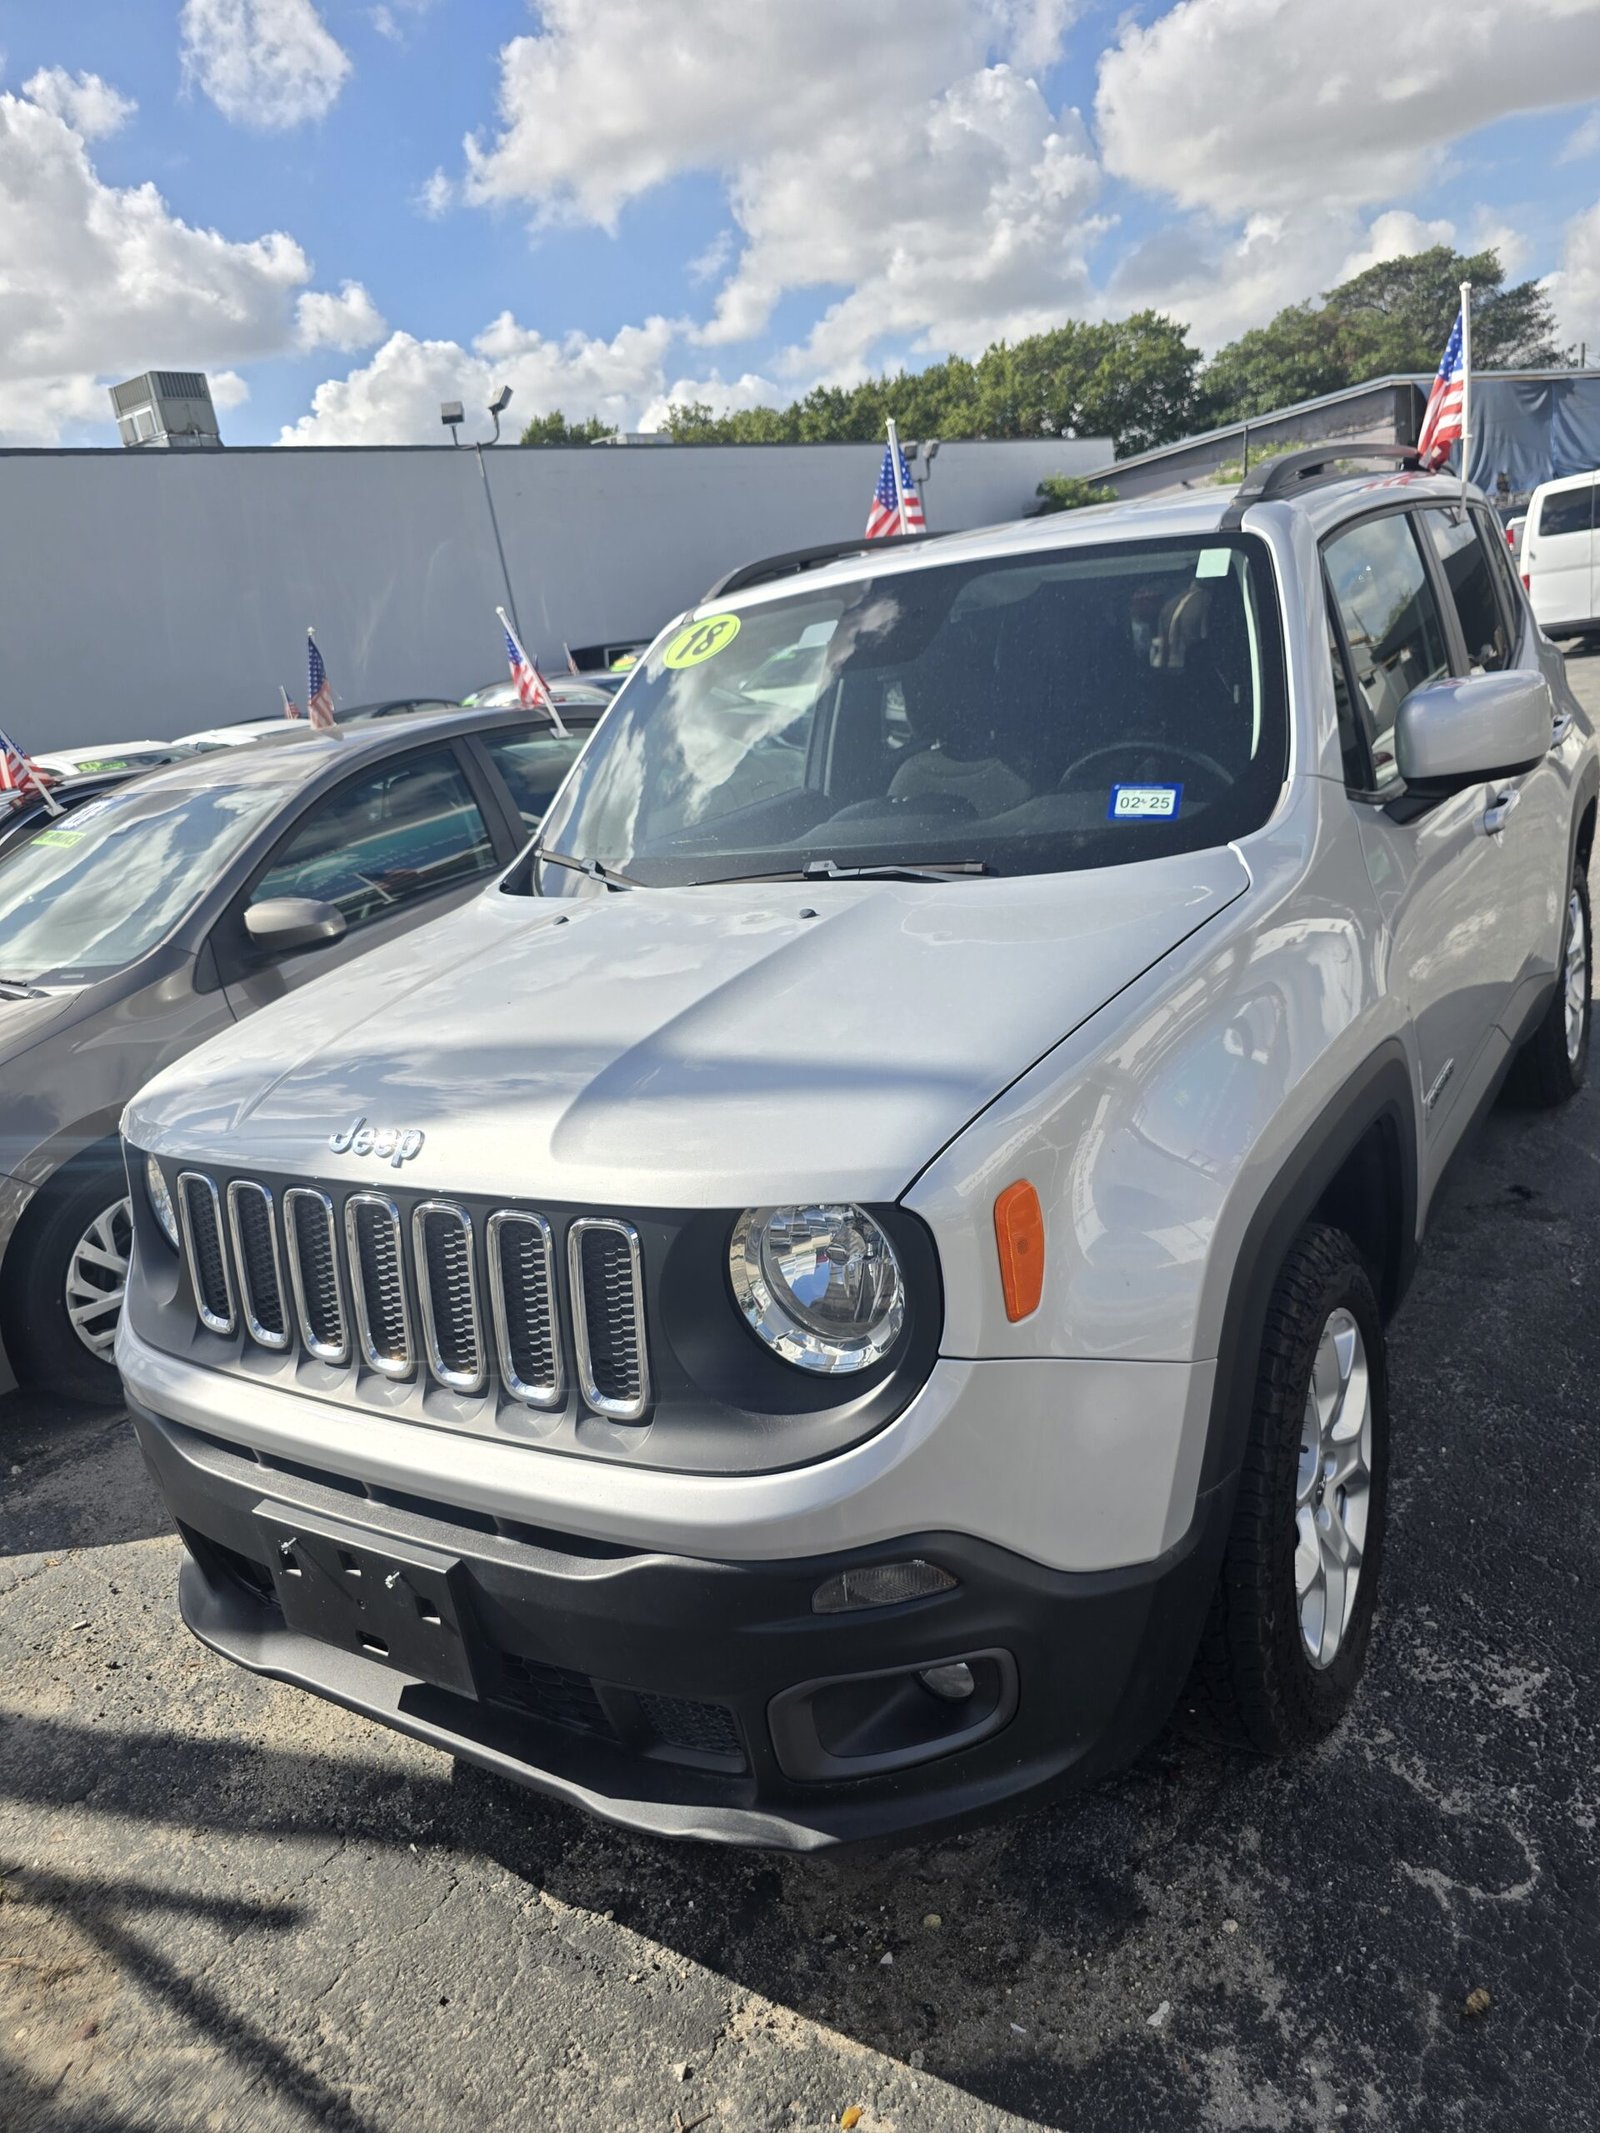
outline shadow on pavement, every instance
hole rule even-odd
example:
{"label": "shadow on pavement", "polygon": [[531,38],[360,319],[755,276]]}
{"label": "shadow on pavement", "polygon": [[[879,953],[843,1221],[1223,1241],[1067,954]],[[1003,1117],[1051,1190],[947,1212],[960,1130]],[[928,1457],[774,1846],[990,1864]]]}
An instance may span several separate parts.
{"label": "shadow on pavement", "polygon": [[148,1478],[128,1420],[119,1408],[71,1407],[42,1395],[17,1393],[0,1400],[0,1558],[52,1554],[76,1548],[115,1546],[171,1533],[172,1523]]}

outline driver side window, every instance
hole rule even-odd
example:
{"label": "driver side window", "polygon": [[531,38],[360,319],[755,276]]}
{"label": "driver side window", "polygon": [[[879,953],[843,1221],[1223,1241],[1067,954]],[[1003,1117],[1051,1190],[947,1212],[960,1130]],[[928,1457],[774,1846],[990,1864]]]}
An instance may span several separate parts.
{"label": "driver side window", "polygon": [[1400,780],[1393,739],[1401,703],[1418,687],[1450,671],[1445,628],[1420,551],[1411,514],[1401,512],[1364,521],[1329,542],[1324,552],[1329,584],[1348,647],[1360,718],[1369,749],[1374,789],[1383,792]]}

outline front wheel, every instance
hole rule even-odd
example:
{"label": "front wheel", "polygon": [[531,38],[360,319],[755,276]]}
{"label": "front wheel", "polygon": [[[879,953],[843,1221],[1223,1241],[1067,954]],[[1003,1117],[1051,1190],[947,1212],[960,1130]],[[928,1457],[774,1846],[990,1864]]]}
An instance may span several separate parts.
{"label": "front wheel", "polygon": [[1389,1427],[1384,1334],[1370,1279],[1354,1244],[1340,1231],[1314,1224],[1301,1232],[1286,1255],[1268,1306],[1250,1430],[1229,1539],[1186,1702],[1211,1731],[1263,1753],[1284,1754],[1310,1745],[1328,1733],[1349,1708],[1365,1664],[1385,1525]]}
{"label": "front wheel", "polygon": [[132,1244],[131,1210],[121,1161],[92,1161],[73,1165],[46,1184],[27,1211],[7,1252],[1,1306],[7,1351],[20,1382],[94,1404],[117,1404],[122,1393],[111,1353],[123,1303]]}
{"label": "front wheel", "polygon": [[1554,996],[1543,1018],[1519,1051],[1507,1081],[1512,1099],[1537,1108],[1555,1108],[1570,1100],[1586,1081],[1591,1032],[1592,929],[1587,877],[1580,860],[1571,881]]}

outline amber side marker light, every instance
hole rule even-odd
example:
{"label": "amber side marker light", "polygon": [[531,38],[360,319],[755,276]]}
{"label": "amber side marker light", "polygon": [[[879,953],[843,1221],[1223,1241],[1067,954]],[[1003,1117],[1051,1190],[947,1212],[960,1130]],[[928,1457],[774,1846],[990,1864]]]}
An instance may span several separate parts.
{"label": "amber side marker light", "polygon": [[1005,1188],[995,1200],[994,1217],[1001,1280],[1008,1319],[1015,1322],[1030,1316],[1040,1305],[1044,1274],[1044,1226],[1040,1200],[1032,1184],[1022,1179]]}

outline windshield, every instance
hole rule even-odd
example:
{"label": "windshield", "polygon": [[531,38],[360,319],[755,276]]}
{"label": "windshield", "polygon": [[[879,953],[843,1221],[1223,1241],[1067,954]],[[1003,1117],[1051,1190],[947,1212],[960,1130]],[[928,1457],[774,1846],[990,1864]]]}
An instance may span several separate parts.
{"label": "windshield", "polygon": [[103,795],[41,831],[0,861],[0,977],[30,982],[86,983],[110,975],[145,953],[170,931],[262,820],[281,803],[282,789],[272,784],[201,790],[137,784]]}
{"label": "windshield", "polygon": [[[1265,822],[1282,787],[1288,746],[1283,663],[1270,563],[1258,539],[1217,533],[1200,539],[1132,542],[917,569],[702,617],[657,644],[587,749],[544,826],[545,848],[649,884],[679,884],[863,866],[926,865],[1015,874],[1103,866],[1224,844]],[[584,885],[570,869],[540,877],[551,894]]]}

